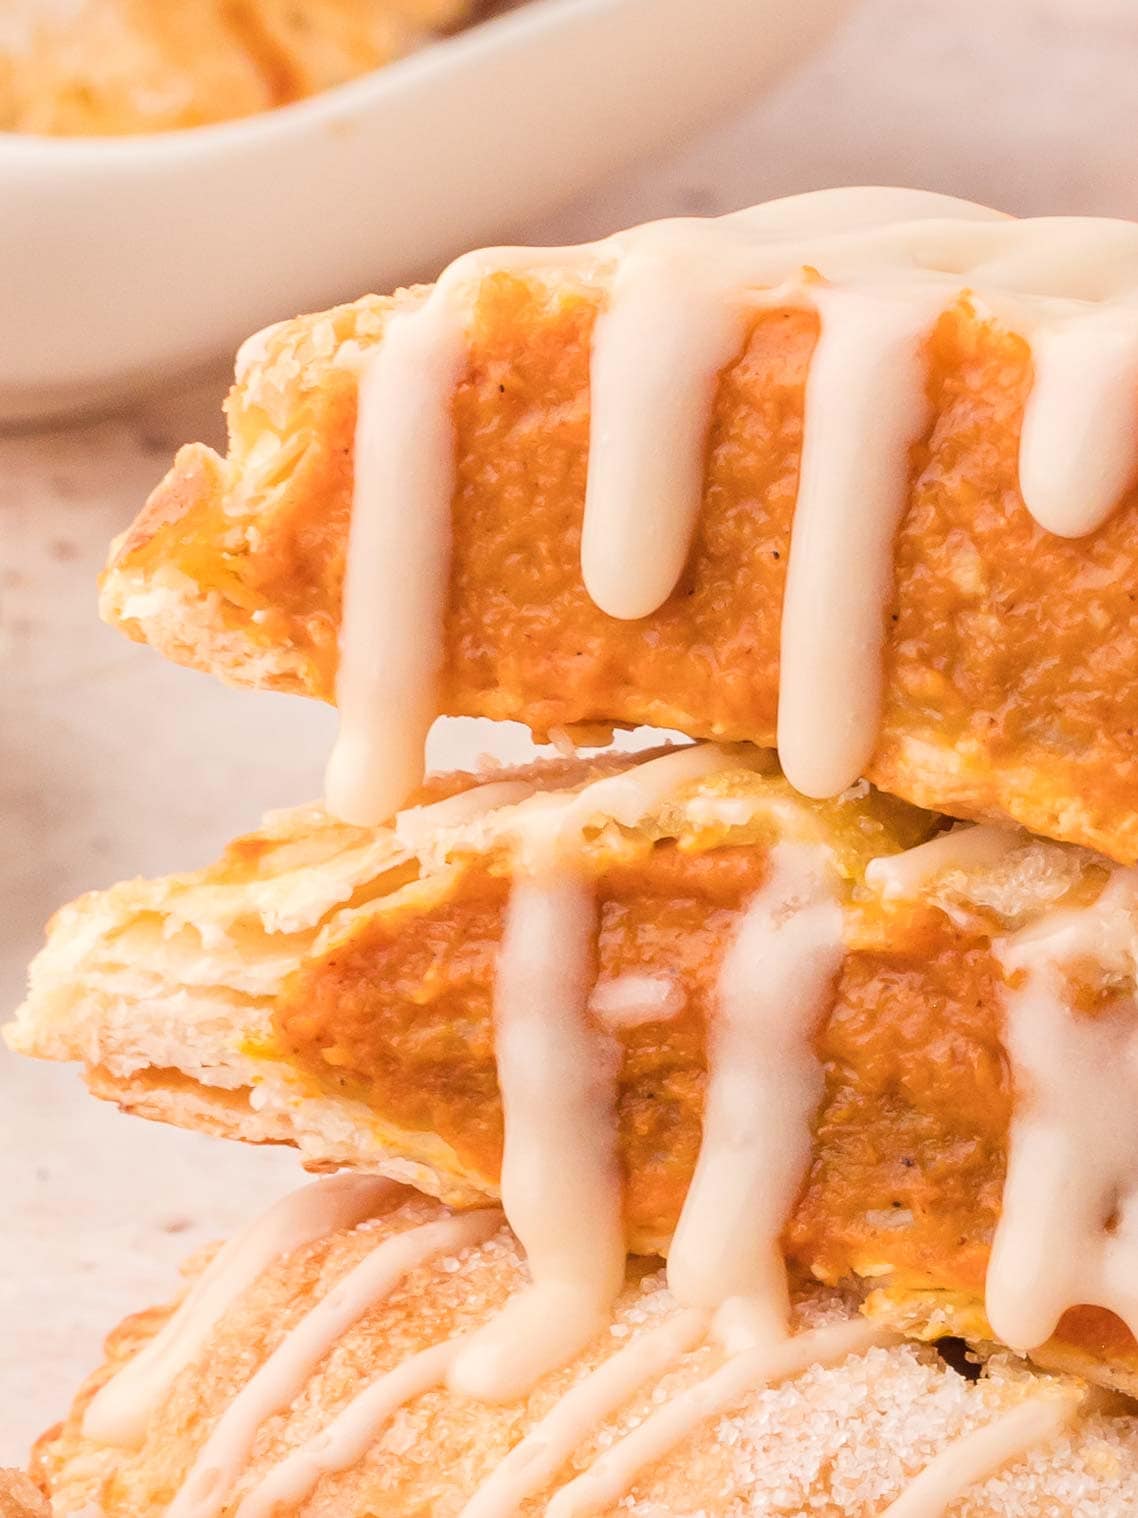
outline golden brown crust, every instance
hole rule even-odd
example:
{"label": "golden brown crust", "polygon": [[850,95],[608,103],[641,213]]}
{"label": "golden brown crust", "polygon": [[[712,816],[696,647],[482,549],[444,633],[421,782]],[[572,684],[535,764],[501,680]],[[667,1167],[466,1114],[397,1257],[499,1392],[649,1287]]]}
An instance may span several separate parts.
{"label": "golden brown crust", "polygon": [[[757,317],[741,356],[723,375],[710,443],[703,513],[692,557],[678,590],[658,613],[632,625],[605,618],[586,598],[577,568],[588,427],[588,354],[597,296],[553,275],[546,281],[490,276],[477,291],[468,370],[455,399],[459,448],[444,709],[526,721],[537,731],[585,721],[646,722],[709,737],[773,741],[777,690],[779,617],[801,442],[803,386],[816,333],[811,316],[799,311],[768,311]],[[1130,589],[1138,569],[1138,516],[1133,499],[1091,537],[1072,542],[1043,533],[1025,511],[1017,486],[1018,435],[1031,371],[1027,345],[962,303],[945,313],[930,341],[931,428],[915,451],[909,510],[896,541],[894,599],[887,616],[885,723],[869,777],[896,794],[957,815],[1008,815],[1039,832],[1092,846],[1122,861],[1138,859],[1138,768],[1132,735],[1138,728],[1138,635]],[[225,465],[202,450],[182,455],[110,562],[103,588],[104,616],[170,655],[238,682],[333,697],[345,538],[350,509],[356,377],[361,357],[379,341],[392,303],[371,298],[281,326],[246,351],[229,404],[231,445]]]}
{"label": "golden brown crust", "polygon": [[186,128],[252,114],[308,96],[385,65],[471,11],[470,0],[307,0],[299,7],[286,0],[178,0],[178,4],[155,4],[150,0],[87,0],[55,7],[40,0],[6,0],[5,51],[0,52],[0,130],[53,135],[114,135]]}
{"label": "golden brown crust", "polygon": [[[873,1518],[941,1448],[1031,1393],[1055,1388],[1005,1358],[992,1361],[973,1385],[946,1368],[930,1350],[909,1345],[871,1351],[764,1392],[746,1395],[720,1419],[713,1419],[635,1482],[628,1513],[812,1512],[831,1518]],[[96,1501],[106,1518],[159,1518],[223,1410],[298,1319],[379,1241],[439,1216],[435,1205],[409,1197],[377,1221],[306,1247],[273,1265],[226,1313],[201,1351],[153,1411],[141,1450],[112,1449],[83,1437],[79,1420],[93,1392],[151,1337],[167,1316],[162,1308],[128,1319],[108,1340],[106,1363],[80,1392],[64,1425],[39,1442],[36,1473],[51,1488],[60,1518]],[[436,1389],[414,1400],[378,1431],[367,1454],[338,1475],[325,1475],[302,1505],[284,1507],[289,1518],[358,1518],[381,1511],[387,1518],[456,1513],[506,1453],[581,1375],[673,1311],[650,1262],[630,1265],[629,1283],[617,1311],[620,1334],[605,1334],[569,1367],[544,1379],[524,1401],[494,1407]],[[320,1430],[375,1378],[416,1351],[484,1322],[524,1279],[513,1240],[504,1232],[483,1246],[417,1268],[384,1304],[374,1308],[337,1343],[299,1397],[263,1425],[224,1518],[275,1462]],[[1019,1462],[971,1493],[962,1518],[1121,1518],[1138,1498],[1138,1428],[1134,1419],[1088,1412],[1068,1438]],[[654,1379],[579,1447],[553,1483],[523,1505],[522,1514],[540,1513],[550,1494],[667,1395],[713,1370],[719,1353],[710,1344],[687,1355],[660,1382]],[[800,1324],[847,1315],[850,1302],[814,1286],[797,1292]]]}
{"label": "golden brown crust", "polygon": [[270,81],[244,47],[230,7],[221,0],[183,0],[182,4],[156,6],[145,0],[83,0],[77,5],[45,5],[38,0],[18,0],[4,38],[10,70],[0,102],[0,129],[37,134],[70,135],[112,135],[180,128],[263,111],[275,103]]}

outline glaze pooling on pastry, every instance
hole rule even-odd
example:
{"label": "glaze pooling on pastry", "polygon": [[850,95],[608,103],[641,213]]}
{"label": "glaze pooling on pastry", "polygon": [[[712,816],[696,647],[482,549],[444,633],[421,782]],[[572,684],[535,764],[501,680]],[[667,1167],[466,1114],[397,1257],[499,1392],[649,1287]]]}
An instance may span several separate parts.
{"label": "glaze pooling on pastry", "polygon": [[[763,306],[810,308],[821,322],[807,387],[805,436],[783,616],[778,740],[788,779],[808,795],[834,795],[858,778],[874,751],[881,712],[883,620],[892,578],[892,543],[909,491],[909,450],[923,427],[923,345],[938,316],[965,292],[1029,342],[1038,361],[1021,433],[1019,473],[1026,505],[1041,526],[1069,537],[1088,534],[1101,524],[1138,473],[1133,408],[1138,385],[1138,226],[1091,218],[1014,221],[969,203],[906,191],[847,190],[797,197],[711,221],[656,222],[577,249],[499,249],[468,255],[452,264],[420,307],[394,314],[365,385],[356,453],[368,461],[356,484],[338,688],[342,727],[329,772],[329,806],[347,819],[370,824],[396,808],[421,770],[421,740],[430,699],[418,685],[409,703],[383,702],[384,668],[406,671],[411,648],[419,675],[430,679],[440,666],[453,452],[449,408],[464,344],[464,315],[471,287],[491,270],[536,271],[555,266],[606,292],[593,346],[590,456],[581,562],[586,587],[600,608],[622,618],[647,616],[669,598],[688,553],[699,512],[707,425],[720,373],[738,348],[742,314]],[[407,508],[427,567],[417,592],[405,589],[416,556],[369,550],[386,542],[383,519]],[[387,395],[416,397],[419,406],[371,403]],[[428,603],[439,611],[425,626],[422,614]]]}

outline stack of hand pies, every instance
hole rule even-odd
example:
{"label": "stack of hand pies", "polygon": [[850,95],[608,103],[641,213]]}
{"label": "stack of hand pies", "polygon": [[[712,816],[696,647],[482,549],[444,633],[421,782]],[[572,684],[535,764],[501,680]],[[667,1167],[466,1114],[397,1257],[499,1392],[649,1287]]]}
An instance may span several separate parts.
{"label": "stack of hand pies", "polygon": [[[190,1270],[181,1299],[121,1324],[65,1421],[38,1443],[30,1474],[59,1515],[143,1518],[470,1518],[807,1514],[830,1518],[1126,1518],[1138,1503],[1138,755],[1138,225],[1077,219],[1017,221],[944,197],[878,190],[807,195],[719,220],[660,223],[582,248],[472,253],[425,287],[281,324],[244,345],[229,401],[229,456],[189,445],[110,557],[103,614],[132,637],[229,681],[337,701],[341,724],[323,803],[273,815],[204,871],[90,894],[57,914],[8,1039],[19,1051],[82,1063],[89,1089],[135,1113],[249,1142],[294,1144],[317,1178]],[[423,738],[439,712],[520,720],[564,754],[523,768],[422,777]],[[576,751],[637,723],[679,730],[693,740],[636,754]]]}

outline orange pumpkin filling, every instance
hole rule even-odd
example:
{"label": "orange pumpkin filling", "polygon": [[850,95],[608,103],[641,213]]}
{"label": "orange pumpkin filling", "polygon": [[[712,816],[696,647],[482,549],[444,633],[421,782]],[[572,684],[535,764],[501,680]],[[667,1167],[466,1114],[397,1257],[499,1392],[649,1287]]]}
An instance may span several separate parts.
{"label": "orange pumpkin filling", "polygon": [[[1003,1188],[1012,1092],[1001,1042],[1000,971],[984,938],[925,908],[860,913],[818,1048],[827,1075],[810,1172],[784,1237],[788,1256],[803,1270],[829,1281],[863,1273],[911,1290],[936,1289],[979,1301]],[[277,1006],[274,1026],[284,1054],[322,1086],[365,1099],[385,1121],[443,1138],[471,1173],[498,1177],[503,1128],[494,1061],[492,990],[509,882],[471,865],[444,902],[403,922],[377,919],[297,972]],[[705,1041],[718,970],[742,906],[767,875],[767,851],[753,845],[694,853],[659,844],[646,860],[608,866],[597,882],[600,914],[596,969],[600,985],[627,974],[667,978],[682,988],[683,1008],[665,1019],[617,1029],[621,1052],[619,1118],[628,1232],[640,1243],[666,1241],[678,1218],[697,1157],[706,1076]],[[1096,1309],[1080,1309],[1065,1318],[1060,1339],[1107,1353],[1112,1361],[1138,1359],[1138,1350],[1118,1319]]]}

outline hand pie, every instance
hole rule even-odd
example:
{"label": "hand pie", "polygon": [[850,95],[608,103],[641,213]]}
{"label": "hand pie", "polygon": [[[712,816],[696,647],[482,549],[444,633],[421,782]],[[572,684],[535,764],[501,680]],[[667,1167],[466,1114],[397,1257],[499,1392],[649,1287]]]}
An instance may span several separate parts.
{"label": "hand pie", "polygon": [[[818,804],[797,797],[760,751],[695,745],[660,755],[518,769],[470,789],[472,777],[446,777],[388,828],[354,829],[314,808],[279,814],[200,874],[120,885],[59,912],[9,1040],[23,1052],[83,1062],[90,1089],[142,1114],[254,1141],[294,1142],[311,1166],[373,1169],[463,1205],[509,1192],[510,1149],[531,1156],[542,1204],[561,1217],[605,1212],[589,1176],[617,1174],[614,1250],[679,1250],[694,1299],[718,1299],[720,1273],[769,1271],[736,1237],[764,1237],[803,1271],[829,1283],[859,1278],[877,1310],[903,1311],[922,1331],[1001,1339],[1105,1383],[1138,1390],[1137,1309],[1122,1272],[1134,1246],[1113,1221],[1137,1184],[1128,1050],[1138,1038],[1132,990],[1138,898],[1132,876],[1083,851],[984,824],[928,837],[937,820],[871,790]],[[1042,1251],[1037,1291],[1021,1285]],[[1069,1143],[1070,1159],[1039,1158]]]}
{"label": "hand pie", "polygon": [[861,775],[911,802],[964,817],[1002,817],[1130,863],[1138,858],[1138,637],[1133,586],[1138,575],[1138,320],[1125,295],[1138,281],[1138,226],[1087,220],[1014,221],[953,200],[902,191],[831,191],[708,222],[659,223],[582,249],[496,250],[459,259],[437,284],[283,323],[244,346],[229,403],[229,456],[188,445],[112,555],[103,585],[103,616],[172,657],[233,681],[339,699],[344,738],[329,775],[333,811],[372,824],[395,811],[421,774],[422,734],[437,711],[518,719],[540,734],[579,723],[653,724],[715,739],[778,743],[787,777],[808,795],[835,795]]}
{"label": "hand pie", "polygon": [[[216,1258],[172,1319],[169,1308],[148,1310],[122,1324],[108,1340],[106,1362],[81,1390],[65,1423],[40,1441],[33,1469],[61,1518],[95,1509],[106,1518],[168,1513],[178,1518],[274,1518],[426,1513],[466,1518],[607,1515],[814,1513],[844,1518],[904,1518],[950,1511],[961,1518],[1123,1518],[1138,1506],[1138,1421],[1072,1378],[1039,1375],[1001,1353],[951,1369],[928,1347],[900,1343],[887,1327],[857,1318],[843,1294],[805,1283],[794,1288],[793,1337],[777,1349],[725,1350],[715,1323],[674,1303],[653,1261],[632,1261],[607,1325],[580,1353],[529,1391],[496,1404],[462,1393],[463,1355],[525,1289],[525,1266],[497,1212],[449,1215],[438,1205],[374,1182],[335,1177],[286,1200]],[[329,1213],[322,1233],[308,1215],[319,1207]],[[347,1221],[335,1218],[336,1190]]]}
{"label": "hand pie", "polygon": [[115,135],[189,127],[266,110],[277,103],[272,82],[245,46],[232,8],[217,0],[183,0],[177,5],[156,5],[145,0],[81,0],[78,5],[45,6],[42,0],[14,0],[12,21],[0,52],[0,130],[53,135]]}
{"label": "hand pie", "polygon": [[61,135],[116,135],[186,128],[252,114],[305,97],[382,66],[416,46],[432,32],[457,22],[469,8],[468,0],[224,0],[180,0],[171,4],[148,0],[78,0],[61,7],[34,0],[6,0],[13,12],[0,53],[0,131]]}

